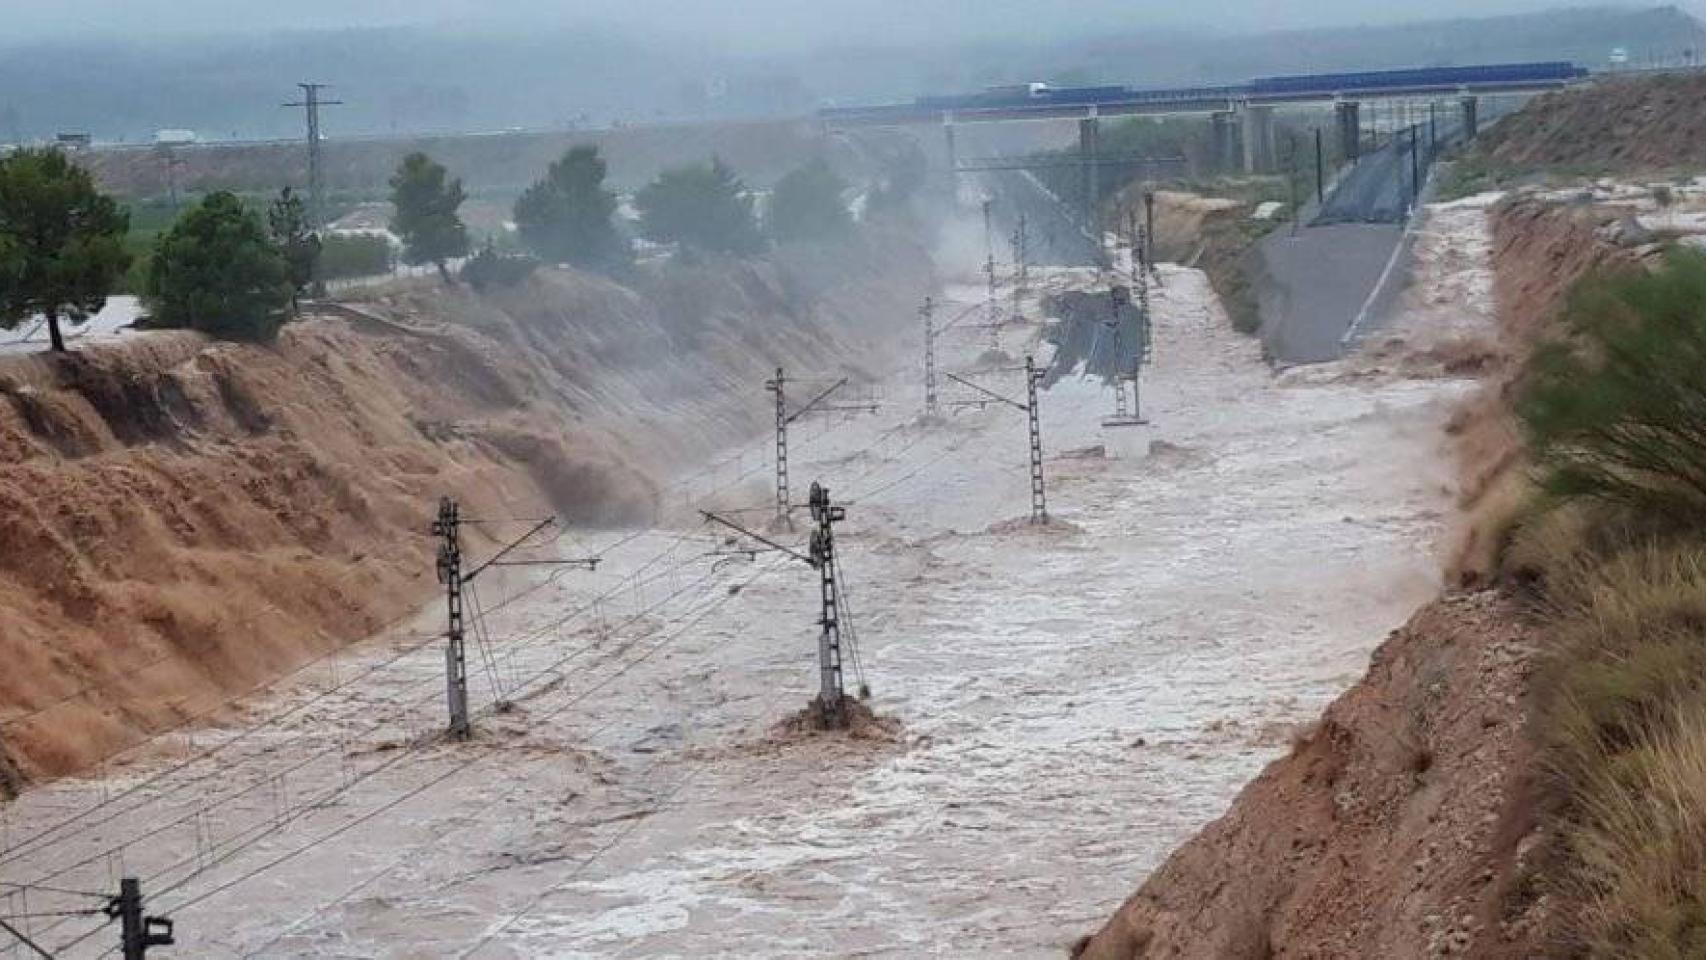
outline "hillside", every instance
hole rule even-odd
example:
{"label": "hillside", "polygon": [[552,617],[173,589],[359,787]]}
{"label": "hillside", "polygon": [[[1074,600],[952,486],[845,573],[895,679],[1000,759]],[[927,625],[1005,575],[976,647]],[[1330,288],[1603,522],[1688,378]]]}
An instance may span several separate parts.
{"label": "hillside", "polygon": [[[835,249],[781,251],[772,262],[672,269],[628,287],[566,271],[541,271],[523,287],[485,298],[422,280],[370,294],[358,313],[332,313],[289,325],[274,347],[215,343],[189,332],[154,333],[60,357],[38,355],[0,360],[0,628],[0,774],[48,777],[75,771],[374,630],[414,607],[434,588],[427,521],[439,495],[458,495],[471,516],[536,516],[550,510],[580,529],[652,517],[673,470],[761,430],[767,415],[759,384],[778,365],[848,371],[886,355],[885,335],[931,283],[929,259],[903,237],[886,236]],[[655,434],[644,449],[634,443],[638,424]]]}
{"label": "hillside", "polygon": [[1706,164],[1706,113],[1698,108],[1706,92],[1706,73],[1667,73],[1655,75],[1606,79],[1585,86],[1542,96],[1489,129],[1478,149],[1478,158],[1501,170],[1548,169],[1566,173],[1656,173]]}
{"label": "hillside", "polygon": [[303,78],[324,79],[342,104],[325,114],[331,141],[353,136],[561,129],[571,123],[590,125],[799,117],[824,104],[897,99],[1034,80],[1159,85],[1234,82],[1265,74],[1560,59],[1602,68],[1614,46],[1676,62],[1685,50],[1706,47],[1699,25],[1675,6],[1586,6],[1514,15],[1426,19],[1429,9],[1384,15],[1389,24],[1269,31],[1260,26],[1280,18],[1195,17],[1190,10],[1161,18],[1137,18],[1117,3],[1044,20],[1026,5],[987,10],[973,23],[945,8],[912,5],[904,16],[863,23],[863,41],[847,21],[861,19],[854,7],[807,19],[811,28],[760,55],[741,44],[718,42],[741,18],[722,15],[703,36],[676,18],[624,29],[583,23],[482,21],[477,29],[451,25],[292,30],[269,35],[215,34],[172,40],[25,42],[0,37],[0,140],[52,138],[59,131],[83,130],[103,141],[147,142],[158,128],[193,128],[205,138],[258,140],[301,136],[301,114],[277,107]]}

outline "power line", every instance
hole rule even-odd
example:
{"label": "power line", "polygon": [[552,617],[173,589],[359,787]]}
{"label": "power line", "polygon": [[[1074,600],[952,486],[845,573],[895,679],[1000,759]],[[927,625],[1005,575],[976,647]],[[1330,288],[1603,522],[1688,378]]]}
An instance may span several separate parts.
{"label": "power line", "polygon": [[[678,548],[680,544],[685,538],[678,538],[672,545],[652,558],[645,566],[648,567],[655,564],[661,558],[668,555]],[[303,704],[292,710],[274,717],[270,718],[266,721],[253,725],[251,729],[258,729],[259,727],[271,722],[277,722],[289,716],[295,712],[307,706],[309,704]],[[324,691],[311,700],[310,703],[315,702],[327,695],[338,690],[348,686],[357,678],[352,678],[352,680],[343,684],[340,684],[328,691]],[[686,562],[679,564],[664,573],[643,582],[654,582],[686,565]],[[625,543],[651,532],[652,531],[638,531],[621,539],[618,543]],[[399,660],[404,656],[414,651],[414,649],[402,651],[404,652],[382,666],[388,665]],[[364,677],[370,675],[380,669],[380,667],[375,667],[359,675],[359,677]],[[37,838],[32,838],[31,841],[27,841],[30,849],[32,849],[39,843],[39,834]],[[923,438],[916,438],[908,443],[904,449],[909,449],[917,444]],[[885,432],[884,439],[891,435],[897,430],[904,426],[904,424],[900,425],[897,425],[897,427]],[[217,751],[217,749],[222,749],[231,745],[231,742],[227,742],[214,751],[208,751],[208,756]],[[875,472],[882,467],[874,467],[864,472],[866,476]],[[559,626],[569,618],[565,618],[558,621],[554,626]],[[612,591],[624,589],[626,586],[626,582],[622,585],[620,585]],[[560,660],[549,669],[554,669],[564,661]],[[682,591],[677,591],[676,595],[671,593],[670,597],[665,599],[671,599]],[[635,581],[636,589],[642,582],[640,581]],[[12,852],[15,854],[23,852],[22,850],[16,850]],[[581,611],[577,611],[575,616],[584,611],[585,607]],[[514,597],[510,600],[505,601],[506,604],[513,601]],[[540,635],[540,632],[536,632],[534,636]],[[945,451],[944,456],[948,452],[953,452],[951,451]],[[552,629],[552,627],[547,627],[546,630]],[[630,580],[634,580],[634,577],[630,577]],[[108,803],[113,802],[111,799]],[[639,573],[637,571],[635,577]],[[274,681],[272,682],[276,683],[279,681]],[[642,570],[646,568],[643,566]],[[233,798],[227,798],[228,800]]]}
{"label": "power line", "polygon": [[98,892],[73,889],[38,883],[24,883],[0,880],[0,887],[4,887],[24,891],[39,891],[66,896],[89,897],[103,900],[110,899],[110,894]]}
{"label": "power line", "polygon": [[54,960],[54,956],[4,919],[0,919],[0,928],[41,957]]}
{"label": "power line", "polygon": [[309,191],[310,195],[309,212],[310,227],[314,231],[320,231],[325,227],[324,206],[324,189],[321,154],[322,146],[319,111],[320,106],[343,105],[341,100],[321,100],[320,93],[328,84],[307,82],[297,84],[304,92],[304,100],[285,103],[285,107],[304,107],[306,126]]}
{"label": "power line", "polygon": [[[95,862],[116,852],[120,852],[142,840],[149,839],[206,814],[311,765],[317,760],[344,750],[344,745],[341,741],[311,754],[281,771],[257,779],[248,786],[219,800],[213,801],[175,819],[152,828],[138,837],[134,837],[60,868],[42,879],[50,879]],[[399,709],[379,719],[365,728],[364,734],[376,732],[392,722],[402,720],[411,711],[432,699],[431,693],[405,704]],[[518,685],[525,685],[565,665],[596,645],[595,641],[579,647],[555,661],[544,670]],[[708,574],[699,581],[668,595],[623,623],[623,627],[668,602],[698,583],[710,578]],[[693,561],[689,559],[676,567],[658,574],[644,582],[651,583],[669,576],[675,570]],[[153,880],[190,861],[186,858],[147,879]],[[281,749],[312,736],[311,732],[304,732],[289,740]],[[411,685],[408,689],[413,689],[435,682],[430,678],[426,678]],[[569,616],[576,616],[591,608],[590,603]],[[606,596],[613,595],[626,587],[619,586],[607,592]],[[198,779],[203,779],[220,771],[216,770]],[[673,545],[659,557],[673,551]],[[203,872],[206,868],[201,868],[196,873]],[[543,630],[532,638],[542,635]]]}
{"label": "power line", "polygon": [[[0,857],[0,863],[10,862],[39,845],[42,839],[84,819],[89,814],[123,800],[194,764],[218,755],[263,729],[277,724],[305,710],[332,695],[396,663],[432,642],[437,637],[429,637],[412,646],[406,647],[390,658],[318,693],[284,712],[255,722],[233,737],[223,741],[140,781],[112,796],[59,821],[15,845]],[[193,786],[223,772],[229,768],[217,767],[174,787],[174,791]],[[146,799],[143,804],[135,805],[101,820],[95,827],[146,806]],[[309,734],[305,733],[288,742],[293,743]]]}
{"label": "power line", "polygon": [[[302,816],[299,812],[269,825],[257,834],[198,870],[166,888],[161,894],[170,893],[202,873],[227,861],[263,838],[276,832]],[[299,811],[304,811],[322,806],[368,779],[389,769],[422,747],[426,741],[417,741],[393,758],[361,774],[353,781],[331,791],[314,802],[303,805]],[[632,615],[622,626],[631,624],[695,586],[710,579],[712,575],[708,574],[699,580],[668,595],[651,606]],[[591,647],[586,645],[529,678],[522,686],[530,685]],[[187,862],[182,860],[154,874],[149,880],[157,879]],[[516,699],[525,699],[528,695],[526,691],[519,691]],[[592,689],[598,689],[602,683]]]}
{"label": "power line", "polygon": [[[325,691],[289,711],[253,725],[240,735],[156,775],[110,798],[31,837],[0,860],[5,861],[36,846],[41,837],[79,819],[87,813],[120,800],[197,761],[214,755],[270,723],[278,722],[324,699],[328,696],[397,663],[431,643],[437,637],[428,637],[423,641]],[[192,813],[150,830],[141,839],[149,838],[254,791],[267,783],[263,778],[241,791],[199,808]],[[628,588],[626,581],[550,625],[518,641],[525,645],[592,609],[598,602]],[[50,879],[120,851],[137,842],[133,839],[102,851],[96,855],[60,868],[42,879]],[[429,697],[422,697],[406,704],[400,709],[366,728],[368,732],[376,731],[394,720],[400,720],[411,710],[425,702]],[[321,750],[274,776],[281,777],[302,769],[317,760],[343,749],[341,744]],[[173,788],[174,792],[194,785],[226,771],[230,767],[218,767]],[[635,576],[674,551],[684,538],[678,539],[642,566]],[[281,750],[313,736],[313,731],[304,731],[273,750]],[[118,817],[141,809],[147,803],[141,803],[105,818],[100,823],[107,823]],[[667,576],[672,570],[634,584],[639,587]],[[433,682],[430,678],[413,683],[408,689],[415,689]],[[559,666],[588,648],[584,647],[559,662]],[[676,569],[691,563],[690,559],[678,565]]]}
{"label": "power line", "polygon": [[[101,809],[135,794],[196,763],[221,753],[263,728],[280,722],[312,706],[328,696],[398,661],[436,638],[430,635],[414,647],[406,648],[391,659],[342,683],[327,689],[283,712],[254,722],[235,736],[168,767],[111,796],[58,821],[13,845],[0,856],[0,864],[10,862],[37,845],[43,837],[51,835]],[[145,746],[161,737],[204,719],[267,687],[279,685],[307,671],[342,651],[335,647],[282,677],[260,683],[200,713],[191,716],[144,741],[113,756],[119,757]],[[417,614],[414,610],[392,620],[375,633],[383,633]],[[204,777],[189,783],[202,782]]]}
{"label": "power line", "polygon": [[[334,899],[315,908],[307,915],[292,923],[282,931],[258,946],[245,952],[244,957],[262,956],[267,949],[299,929],[309,920],[347,901],[372,884],[411,860],[424,847],[440,843],[444,839],[442,835],[420,844],[400,855],[384,868],[356,884]],[[677,630],[677,636],[725,603],[739,591],[726,591]],[[594,729],[586,738],[590,740],[622,721],[623,717],[613,717]],[[743,589],[776,567],[772,566],[761,570],[738,585]],[[510,791],[499,803],[512,802],[523,790],[518,786]],[[562,711],[558,709],[540,718],[547,719]],[[464,822],[457,830],[471,826],[470,822]],[[658,648],[654,648],[642,661],[654,654]],[[621,672],[625,672],[638,664],[632,664]]]}
{"label": "power line", "polygon": [[14,921],[30,919],[63,918],[81,916],[102,915],[105,911],[101,908],[87,908],[89,909],[30,912],[4,915],[0,920]]}
{"label": "power line", "polygon": [[[438,775],[359,817],[312,841],[176,905],[171,912],[181,913],[219,894],[266,872],[373,819],[476,765],[492,760],[498,754],[485,754],[477,757],[467,758]],[[655,656],[737,593],[733,590],[718,597],[639,657],[629,662],[619,670],[549,711],[537,717],[537,723],[550,720]],[[763,568],[740,584],[743,589],[773,568]],[[168,893],[184,885],[188,880],[169,886],[163,893]],[[386,768],[400,760],[400,756],[382,766]]]}

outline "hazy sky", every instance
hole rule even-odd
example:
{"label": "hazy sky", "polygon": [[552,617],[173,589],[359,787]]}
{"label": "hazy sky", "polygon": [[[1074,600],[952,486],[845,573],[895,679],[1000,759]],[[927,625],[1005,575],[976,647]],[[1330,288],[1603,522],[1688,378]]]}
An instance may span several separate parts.
{"label": "hazy sky", "polygon": [[1009,35],[1079,34],[1101,29],[1140,31],[1147,25],[1235,30],[1392,22],[1396,20],[1525,11],[1556,5],[1542,0],[1435,0],[1423,5],[1400,5],[1381,0],[1214,0],[1185,5],[1172,0],[807,0],[375,0],[0,0],[0,19],[6,39],[251,32],[285,29],[432,23],[503,26],[545,17],[558,23],[601,22],[628,28],[650,28],[750,49],[811,47],[828,42],[911,41],[933,36],[949,40]]}

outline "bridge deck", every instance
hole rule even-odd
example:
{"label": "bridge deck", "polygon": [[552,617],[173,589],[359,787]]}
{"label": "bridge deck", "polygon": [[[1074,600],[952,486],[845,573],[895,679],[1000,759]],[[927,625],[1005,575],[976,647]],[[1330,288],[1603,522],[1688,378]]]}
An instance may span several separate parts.
{"label": "bridge deck", "polygon": [[1025,93],[995,92],[954,97],[926,97],[912,103],[830,108],[819,111],[820,119],[831,126],[889,126],[1029,120],[1087,119],[1093,117],[1227,112],[1245,105],[1278,105],[1481,94],[1539,92],[1568,85],[1586,78],[1586,71],[1569,64],[1556,62],[1405,70],[1256,79],[1243,84],[1150,90],[1104,87]]}

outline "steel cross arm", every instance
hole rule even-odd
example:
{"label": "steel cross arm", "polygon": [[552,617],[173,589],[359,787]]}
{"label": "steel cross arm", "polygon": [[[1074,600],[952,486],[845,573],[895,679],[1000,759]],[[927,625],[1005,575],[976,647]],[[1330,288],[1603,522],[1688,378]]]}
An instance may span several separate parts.
{"label": "steel cross arm", "polygon": [[769,539],[746,528],[730,520],[708,511],[699,511],[706,521],[716,523],[734,530],[771,548],[809,565],[815,568],[819,565],[817,561],[788,547]]}
{"label": "steel cross arm", "polygon": [[602,562],[602,558],[592,558],[554,559],[539,559],[504,561],[490,561],[484,566],[510,567],[519,566],[580,566],[590,570],[596,570],[598,564]]}
{"label": "steel cross arm", "polygon": [[555,522],[556,517],[550,516],[541,521],[516,540],[504,547],[486,561],[468,573],[462,576],[461,580],[466,583],[472,580],[481,572],[499,561],[537,533]]}
{"label": "steel cross arm", "polygon": [[984,394],[996,401],[1004,403],[1023,411],[1029,411],[1029,407],[952,373],[944,373],[947,378]]}
{"label": "steel cross arm", "polygon": [[784,423],[791,423],[800,417],[814,409],[817,405],[843,386],[847,384],[849,378],[843,377],[826,389],[785,419]]}

